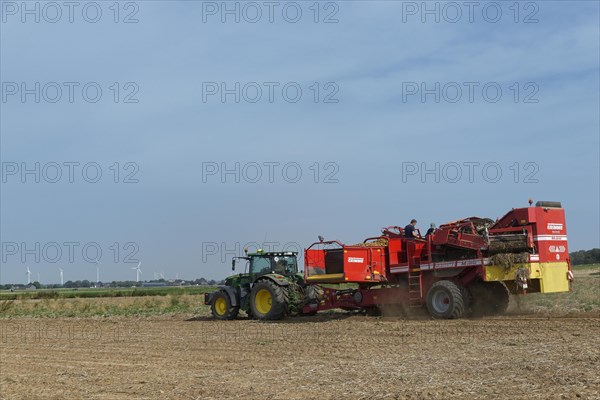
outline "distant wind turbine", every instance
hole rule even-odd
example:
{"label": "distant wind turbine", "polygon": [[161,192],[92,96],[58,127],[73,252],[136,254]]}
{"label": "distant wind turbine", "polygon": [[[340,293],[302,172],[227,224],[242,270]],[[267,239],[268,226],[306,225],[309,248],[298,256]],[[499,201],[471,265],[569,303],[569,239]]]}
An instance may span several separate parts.
{"label": "distant wind turbine", "polygon": [[31,272],[28,266],[27,267],[26,273],[27,277],[27,284],[30,284],[31,282]]}
{"label": "distant wind turbine", "polygon": [[100,281],[100,263],[98,257],[95,261],[96,265],[96,283],[99,283]]}
{"label": "distant wind turbine", "polygon": [[135,270],[136,270],[136,282],[139,282],[140,276],[142,273],[141,269],[140,268],[141,262],[139,262],[137,266],[138,267],[133,267],[130,269]]}
{"label": "distant wind turbine", "polygon": [[60,276],[60,280],[61,286],[64,286],[64,275],[63,277],[64,270],[62,268],[58,268],[59,270]]}

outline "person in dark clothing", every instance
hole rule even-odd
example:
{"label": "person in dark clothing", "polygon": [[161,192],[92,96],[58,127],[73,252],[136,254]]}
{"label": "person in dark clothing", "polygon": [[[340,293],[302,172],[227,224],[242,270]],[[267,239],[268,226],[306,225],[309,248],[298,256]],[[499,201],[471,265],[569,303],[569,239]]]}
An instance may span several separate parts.
{"label": "person in dark clothing", "polygon": [[412,239],[420,237],[416,231],[416,229],[417,219],[412,219],[409,225],[407,225],[404,229],[404,233],[406,238],[410,238]]}
{"label": "person in dark clothing", "polygon": [[435,223],[431,223],[429,228],[426,233],[426,237],[434,233],[436,229],[436,227]]}

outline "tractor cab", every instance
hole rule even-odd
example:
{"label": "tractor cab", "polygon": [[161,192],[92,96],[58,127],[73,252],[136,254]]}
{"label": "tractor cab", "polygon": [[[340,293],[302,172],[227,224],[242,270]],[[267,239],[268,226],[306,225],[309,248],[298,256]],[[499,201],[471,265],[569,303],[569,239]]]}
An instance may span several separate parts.
{"label": "tractor cab", "polygon": [[298,273],[297,254],[296,252],[264,252],[260,249],[255,253],[247,253],[245,257],[235,257],[232,261],[232,269],[235,271],[236,259],[246,260],[247,262],[244,275],[248,274],[252,281],[257,279],[262,276],[270,274],[275,274],[287,276],[293,276]]}

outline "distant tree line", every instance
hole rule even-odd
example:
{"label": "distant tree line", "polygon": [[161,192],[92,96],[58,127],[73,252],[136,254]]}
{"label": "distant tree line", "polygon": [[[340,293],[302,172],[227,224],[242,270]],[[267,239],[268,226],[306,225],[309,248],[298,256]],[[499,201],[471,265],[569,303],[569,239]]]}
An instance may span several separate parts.
{"label": "distant tree line", "polygon": [[574,265],[591,264],[595,264],[600,263],[600,248],[595,248],[590,250],[583,250],[572,252],[570,254],[570,259],[572,264]]}
{"label": "distant tree line", "polygon": [[[94,282],[88,280],[66,281],[62,287],[60,284],[41,284],[37,281],[31,283],[38,289],[42,288],[55,289],[63,287],[66,288],[88,288],[96,286],[101,287],[109,287],[113,288],[124,287],[141,287],[144,282],[156,282],[165,283],[169,286],[192,285],[217,285],[221,283],[220,281],[210,280],[203,278],[192,280],[179,280],[171,281],[163,279],[140,282],[132,281],[113,281],[109,283],[104,283],[102,282],[98,285]],[[15,284],[10,284],[0,285],[0,290],[10,290]]]}

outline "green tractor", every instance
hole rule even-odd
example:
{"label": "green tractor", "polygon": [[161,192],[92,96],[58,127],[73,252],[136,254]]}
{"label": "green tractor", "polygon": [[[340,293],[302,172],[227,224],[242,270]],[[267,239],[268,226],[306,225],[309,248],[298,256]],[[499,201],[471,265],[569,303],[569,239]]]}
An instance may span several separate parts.
{"label": "green tractor", "polygon": [[[303,277],[298,271],[297,258],[297,252],[264,252],[260,249],[255,253],[246,253],[246,257],[234,257],[232,261],[232,270],[235,270],[236,259],[245,260],[247,272],[242,273],[226,278],[225,283],[220,289],[212,293],[205,293],[205,304],[210,305],[213,317],[220,320],[228,320],[235,319],[238,315],[240,310],[246,312],[249,317],[261,320],[275,320],[280,319],[293,312],[300,312],[303,305],[307,298]],[[315,293],[312,289],[309,293]]]}

